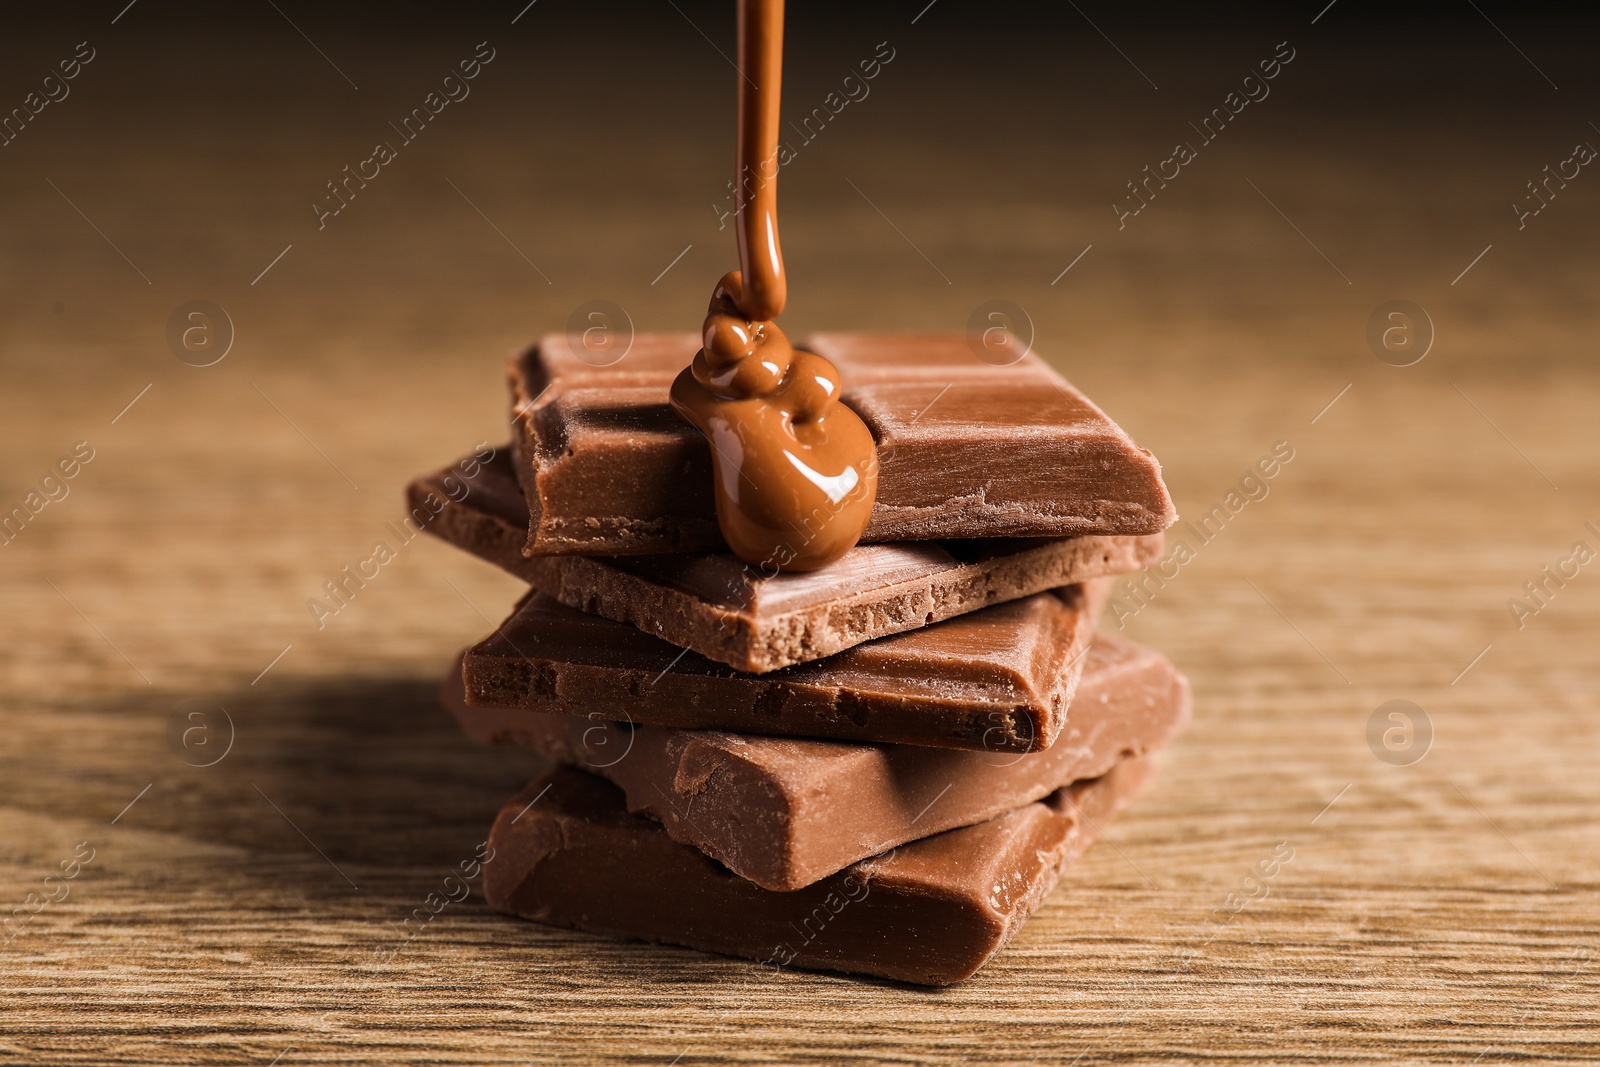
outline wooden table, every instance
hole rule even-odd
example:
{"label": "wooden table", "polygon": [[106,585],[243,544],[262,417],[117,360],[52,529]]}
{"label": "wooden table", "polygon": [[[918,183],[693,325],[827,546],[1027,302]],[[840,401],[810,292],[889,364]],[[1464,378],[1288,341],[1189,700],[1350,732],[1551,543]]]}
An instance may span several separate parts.
{"label": "wooden table", "polygon": [[[87,37],[96,56],[0,155],[2,505],[9,512],[81,441],[94,455],[1,551],[1,901],[24,912],[0,950],[0,1061],[22,1063],[497,1063],[1317,1061],[1573,1062],[1596,1056],[1600,562],[1580,568],[1520,625],[1506,604],[1583,543],[1600,550],[1595,179],[1584,172],[1520,229],[1507,203],[1593,133],[1578,107],[1592,67],[1550,31],[1510,27],[1528,63],[1469,11],[1434,46],[1425,72],[1359,11],[1237,19],[1195,47],[1109,9],[1090,12],[1124,57],[1080,20],[1002,34],[1018,66],[975,58],[960,10],[892,11],[814,27],[785,89],[800,115],[884,39],[896,55],[784,172],[792,328],[960,329],[980,301],[1005,297],[1028,309],[1042,350],[1163,460],[1181,513],[1204,515],[1280,440],[1295,456],[1125,627],[1171,655],[1194,680],[1197,717],[1152,789],[1067,876],[1012,945],[970,982],[939,992],[797,972],[553,930],[453,903],[385,964],[405,918],[475,846],[538,761],[458,738],[434,700],[451,654],[499,621],[519,583],[425,538],[411,544],[320,630],[305,604],[401,517],[404,479],[506,433],[500,358],[592,297],[617,300],[640,328],[691,329],[733,246],[715,221],[731,139],[729,69],[696,30],[727,42],[725,12],[650,10],[625,32],[559,6],[446,16],[396,14],[381,28],[292,5],[235,15],[231,25],[145,4],[24,27],[3,44],[7,107]],[[1298,51],[1273,88],[1120,230],[1108,203],[1285,36]],[[484,38],[496,52],[470,87],[319,230],[312,202]],[[1438,337],[1416,366],[1381,363],[1365,339],[1375,308],[1400,297],[1424,306]],[[207,368],[175,359],[168,319],[191,299],[220,304],[234,324],[231,350]],[[1390,700],[1423,708],[1432,739],[1384,749]],[[1246,878],[1273,851],[1293,856],[1260,890]]]}

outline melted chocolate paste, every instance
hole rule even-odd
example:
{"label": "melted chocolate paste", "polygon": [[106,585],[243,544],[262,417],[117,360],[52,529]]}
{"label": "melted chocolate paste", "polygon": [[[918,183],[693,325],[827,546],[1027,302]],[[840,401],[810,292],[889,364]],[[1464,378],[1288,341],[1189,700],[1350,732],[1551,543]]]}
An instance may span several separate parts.
{"label": "melted chocolate paste", "polygon": [[857,414],[840,403],[839,371],[821,355],[795,350],[773,320],[784,308],[787,290],[776,216],[777,151],[782,50],[783,0],[740,0],[738,10],[737,236],[740,270],[727,272],[715,287],[703,328],[703,348],[671,386],[672,405],[711,441],[717,519],[722,534],[737,557],[770,572],[815,570],[837,560],[856,544],[867,524],[876,495],[877,467],[874,438]]}

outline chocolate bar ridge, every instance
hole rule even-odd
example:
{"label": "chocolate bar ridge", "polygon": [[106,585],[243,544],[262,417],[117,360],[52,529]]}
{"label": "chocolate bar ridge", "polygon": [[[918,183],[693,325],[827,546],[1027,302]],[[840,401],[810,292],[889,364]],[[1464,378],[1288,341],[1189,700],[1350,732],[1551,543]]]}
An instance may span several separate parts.
{"label": "chocolate bar ridge", "polygon": [[1163,749],[1187,725],[1192,705],[1187,681],[1163,656],[1130,642],[1102,635],[1095,640],[1062,737],[1046,751],[1017,756],[882,744],[854,744],[699,730],[635,727],[568,715],[465,706],[459,676],[447,677],[440,697],[466,734],[481,741],[519,743],[549,758],[604,776],[625,791],[628,810],[658,819],[675,840],[693,845],[759,886],[788,892],[813,883],[858,860],[933,833],[981,821],[1044,797],[1071,782],[1104,774],[1121,759]]}
{"label": "chocolate bar ridge", "polygon": [[1092,629],[1089,601],[1076,587],[1067,587],[857,646],[829,658],[760,675],[738,673],[627,626],[570,609],[536,592],[526,597],[500,629],[466,652],[463,671],[468,703],[654,725],[998,751],[1029,751],[1050,746],[1059,731],[1081,672]]}
{"label": "chocolate bar ridge", "polygon": [[980,824],[916,841],[885,855],[861,861],[831,878],[796,892],[776,893],[740,878],[688,845],[676,843],[657,824],[627,813],[619,790],[602,780],[569,768],[555,768],[504,805],[491,831],[482,888],[491,907],[535,921],[650,942],[675,944],[759,961],[765,965],[862,973],[926,985],[947,985],[970,977],[1010,940],[1062,874],[1146,781],[1153,768],[1141,759],[1126,761],[1098,780],[1083,783]]}
{"label": "chocolate bar ridge", "polygon": [[515,480],[509,451],[503,448],[468,481],[453,467],[419,477],[407,486],[413,510],[431,496],[438,514],[425,528],[431,533],[529,582],[534,588],[574,608],[631,625],[743,672],[761,673],[834,654],[865,641],[913,629],[989,605],[1102,576],[1140,569],[1160,557],[1162,535],[903,543],[860,546],[824,571],[765,577],[727,553],[630,557],[524,556],[521,551],[527,525],[527,504]]}
{"label": "chocolate bar ridge", "polygon": [[[1061,537],[1157,534],[1177,519],[1156,460],[1078,391],[1031,353],[1004,367],[980,362],[961,335],[876,335],[822,334],[804,346],[832,360],[844,378],[843,401],[863,418],[878,444],[878,495],[863,542],[982,537]],[[564,335],[549,335],[508,361],[518,473],[530,510],[526,554],[634,554],[724,550],[715,519],[708,443],[667,404],[667,387],[700,347],[696,334],[639,334],[620,363],[598,368],[579,358]]]}

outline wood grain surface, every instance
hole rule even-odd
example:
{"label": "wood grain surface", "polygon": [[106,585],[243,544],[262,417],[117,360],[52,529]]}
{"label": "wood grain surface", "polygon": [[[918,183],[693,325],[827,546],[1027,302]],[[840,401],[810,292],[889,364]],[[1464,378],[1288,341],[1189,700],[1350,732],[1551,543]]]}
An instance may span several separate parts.
{"label": "wood grain surface", "polygon": [[[339,16],[288,2],[229,13],[119,2],[40,15],[4,37],[0,105],[12,107],[85,38],[96,56],[0,155],[0,510],[9,513],[82,441],[94,455],[0,551],[0,916],[0,1063],[638,1063],[1578,1062],[1598,1058],[1600,562],[1580,567],[1518,623],[1506,604],[1584,543],[1600,551],[1600,379],[1595,370],[1600,177],[1575,177],[1520,227],[1508,204],[1586,140],[1596,75],[1569,29],[1498,24],[1463,7],[1427,38],[1346,5],[1244,16],[1177,34],[1105,5],[1038,27],[946,4],[792,15],[803,51],[784,87],[800,116],[886,40],[895,58],[785,169],[784,219],[793,280],[788,328],[961,329],[983,300],[1008,299],[1028,310],[1041,351],[1161,458],[1185,519],[1206,515],[1281,441],[1294,457],[1128,619],[1123,632],[1168,652],[1194,681],[1197,716],[1150,790],[1064,879],[1013,944],[970,982],[939,992],[800,972],[540,927],[491,914],[475,891],[408,938],[401,924],[477,848],[497,807],[539,768],[531,756],[467,743],[437,709],[434,686],[456,649],[487,632],[519,595],[519,583],[426,538],[411,542],[319,630],[305,602],[392,534],[407,477],[506,434],[501,357],[593,297],[617,301],[641,329],[692,329],[733,247],[717,216],[732,139],[728,17],[721,5],[632,9],[626,20],[560,4]],[[1108,203],[1287,37],[1297,51],[1272,88],[1121,229]],[[310,204],[485,39],[496,53],[470,86],[320,229]],[[1404,369],[1377,360],[1365,334],[1378,305],[1403,297],[1424,306],[1437,334],[1425,359]],[[235,339],[215,366],[180,362],[166,336],[175,308],[201,298],[226,309]],[[1391,700],[1415,703],[1412,749],[1380,759]]]}

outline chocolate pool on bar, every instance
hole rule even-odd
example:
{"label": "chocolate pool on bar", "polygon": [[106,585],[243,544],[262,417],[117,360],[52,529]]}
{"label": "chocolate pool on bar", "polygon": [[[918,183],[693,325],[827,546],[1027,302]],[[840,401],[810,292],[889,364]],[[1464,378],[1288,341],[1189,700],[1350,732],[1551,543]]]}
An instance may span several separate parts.
{"label": "chocolate pool on bar", "polygon": [[1158,751],[1187,725],[1191,704],[1188,683],[1165,658],[1134,643],[1101,635],[1090,652],[1062,734],[1048,750],[1027,755],[954,751],[893,744],[852,744],[700,730],[606,724],[599,713],[584,717],[465,705],[459,671],[446,679],[441,698],[466,734],[482,741],[516,743],[607,778],[625,791],[628,810],[658,819],[674,839],[694,846],[765,889],[785,891],[804,887],[856,861],[920,837],[977,822],[1032,802],[1071,782],[1103,774],[1124,757]]}
{"label": "chocolate pool on bar", "polygon": [[970,977],[1012,938],[1072,861],[1134,795],[1151,772],[1147,760],[1128,760],[1100,779],[1075,786],[983,823],[916,841],[880,857],[861,861],[831,878],[794,892],[772,892],[739,877],[688,845],[673,841],[657,823],[627,813],[620,791],[600,778],[562,767],[531,783],[502,809],[490,834],[491,857],[484,865],[483,889],[491,907],[536,921],[652,942],[675,944],[756,960],[767,966],[847,971],[927,985],[947,985]]}
{"label": "chocolate pool on bar", "polygon": [[[835,364],[843,381],[842,402],[861,416],[876,442],[879,485],[863,542],[964,538],[1152,534],[1164,530],[1177,517],[1155,460],[1090,401],[1030,352],[1006,367],[979,361],[962,335],[878,335],[826,334],[804,345]],[[630,554],[726,550],[715,516],[710,448],[704,436],[671,409],[666,390],[701,346],[697,334],[638,335],[624,359],[601,368],[580,359],[564,335],[549,335],[509,365],[518,474],[530,509],[528,554]]]}
{"label": "chocolate pool on bar", "polygon": [[[1160,556],[1162,535],[902,543],[859,546],[834,565],[814,573],[767,576],[726,553],[669,554],[635,557],[523,556],[528,510],[504,448],[489,463],[465,469],[462,464],[414,480],[407,489],[412,510],[426,518],[427,531],[524,579],[541,592],[569,606],[629,624],[738,670],[759,673],[827,656],[869,640],[929,624],[989,605],[1096,578],[1141,569]],[[478,471],[472,479],[463,478],[461,469]]]}

